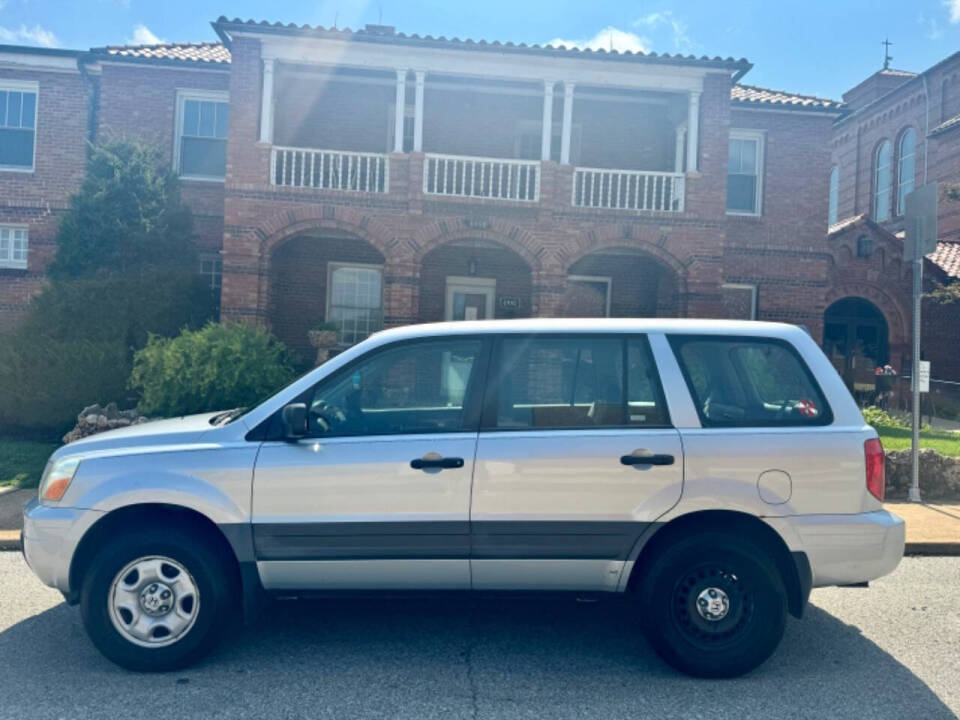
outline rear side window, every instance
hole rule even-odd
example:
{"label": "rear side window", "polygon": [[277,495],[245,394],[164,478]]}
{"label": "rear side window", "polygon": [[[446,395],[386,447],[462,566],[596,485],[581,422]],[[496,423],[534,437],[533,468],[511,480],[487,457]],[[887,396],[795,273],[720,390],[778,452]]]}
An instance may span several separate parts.
{"label": "rear side window", "polygon": [[582,336],[578,337],[506,337],[500,343],[495,366],[500,369],[492,393],[496,406],[486,427],[494,426],[498,429],[553,429],[640,426],[662,426],[668,423],[658,377],[645,338],[603,337]]}
{"label": "rear side window", "polygon": [[702,336],[671,336],[670,341],[678,360],[704,427],[756,427],[826,425],[832,421],[832,413],[816,381],[796,350],[786,342],[770,338]]}

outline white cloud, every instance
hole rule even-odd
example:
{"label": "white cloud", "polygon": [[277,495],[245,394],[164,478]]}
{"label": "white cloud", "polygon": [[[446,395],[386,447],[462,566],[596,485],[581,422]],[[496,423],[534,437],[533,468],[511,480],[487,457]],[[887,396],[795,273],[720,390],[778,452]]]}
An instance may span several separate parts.
{"label": "white cloud", "polygon": [[127,40],[127,44],[140,45],[152,45],[165,43],[166,41],[158,37],[148,28],[141,23],[134,26],[132,37]]}
{"label": "white cloud", "polygon": [[555,38],[548,43],[553,46],[579,49],[602,50],[608,50],[639,52],[647,52],[649,45],[648,40],[632,32],[621,30],[612,26],[607,26],[590,38],[573,40],[560,38]]}
{"label": "white cloud", "polygon": [[15,30],[0,26],[0,42],[15,44],[25,44],[36,45],[44,47],[55,47],[59,44],[55,34],[36,23],[32,28],[22,24],[19,29]]}
{"label": "white cloud", "polygon": [[[693,44],[687,32],[687,25],[669,10],[658,12],[653,12],[634,21],[633,27],[646,28],[652,31],[662,28],[670,29],[672,44],[676,50],[689,50]],[[960,0],[953,0],[953,2],[960,4]]]}
{"label": "white cloud", "polygon": [[960,23],[960,0],[943,0],[943,4],[948,8],[950,22],[955,24]]}

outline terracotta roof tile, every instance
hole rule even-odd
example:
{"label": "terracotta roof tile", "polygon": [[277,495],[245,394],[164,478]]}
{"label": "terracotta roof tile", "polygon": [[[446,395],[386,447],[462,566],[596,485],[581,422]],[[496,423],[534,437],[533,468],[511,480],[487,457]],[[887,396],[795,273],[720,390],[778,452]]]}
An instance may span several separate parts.
{"label": "terracotta roof tile", "polygon": [[960,242],[939,242],[935,252],[927,256],[930,260],[940,267],[949,276],[955,278],[960,278]]}
{"label": "terracotta roof tile", "polygon": [[197,62],[215,64],[228,64],[231,59],[230,52],[223,43],[203,42],[201,43],[174,43],[168,44],[111,46],[93,49],[93,53],[119,58],[154,61],[168,61]]}
{"label": "terracotta roof tile", "polygon": [[807,109],[841,110],[844,106],[841,102],[829,99],[769,89],[750,85],[736,84],[731,89],[731,101],[754,105],[770,105],[796,107]]}

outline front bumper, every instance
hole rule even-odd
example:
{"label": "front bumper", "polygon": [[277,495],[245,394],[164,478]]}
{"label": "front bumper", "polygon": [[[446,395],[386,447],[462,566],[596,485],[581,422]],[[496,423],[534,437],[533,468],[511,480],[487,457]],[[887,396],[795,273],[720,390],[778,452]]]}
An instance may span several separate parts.
{"label": "front bumper", "polygon": [[77,546],[85,533],[102,515],[100,511],[41,505],[37,499],[33,499],[24,507],[21,541],[22,551],[28,565],[43,583],[59,590],[66,595],[71,595],[70,578],[70,564]]}
{"label": "front bumper", "polygon": [[855,584],[870,581],[892,572],[898,565],[903,555],[905,543],[905,525],[902,519],[884,510],[847,515],[803,515],[765,519],[786,539],[791,550],[805,552],[810,562],[814,587]]}

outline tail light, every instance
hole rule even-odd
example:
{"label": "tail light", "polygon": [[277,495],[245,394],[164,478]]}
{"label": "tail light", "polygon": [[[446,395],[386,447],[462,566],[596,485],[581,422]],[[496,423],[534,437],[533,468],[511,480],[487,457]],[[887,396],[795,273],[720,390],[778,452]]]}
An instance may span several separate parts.
{"label": "tail light", "polygon": [[865,441],[864,446],[866,474],[866,489],[879,500],[883,502],[885,487],[885,455],[881,441],[877,438],[872,438]]}

